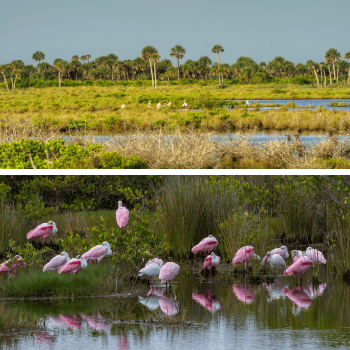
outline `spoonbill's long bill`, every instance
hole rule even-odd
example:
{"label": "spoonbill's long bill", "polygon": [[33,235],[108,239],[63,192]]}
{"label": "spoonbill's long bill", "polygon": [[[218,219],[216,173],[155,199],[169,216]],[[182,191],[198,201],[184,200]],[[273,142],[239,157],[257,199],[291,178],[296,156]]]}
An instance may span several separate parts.
{"label": "spoonbill's long bill", "polygon": [[88,262],[90,260],[97,260],[98,264],[106,255],[112,255],[112,250],[111,252],[110,244],[107,242],[103,242],[102,245],[98,245],[92,248],[87,252],[82,255],[82,258]]}
{"label": "spoonbill's long bill", "polygon": [[191,250],[193,253],[202,252],[208,253],[214,249],[217,246],[218,242],[216,238],[212,235],[209,235],[209,236],[205,238],[198,244],[191,249]]}
{"label": "spoonbill's long bill", "polygon": [[61,267],[58,271],[59,274],[66,273],[70,274],[74,274],[78,272],[82,269],[85,269],[87,266],[87,262],[79,255],[74,259],[70,259],[65,265]]}
{"label": "spoonbill's long bill", "polygon": [[54,271],[59,269],[67,263],[70,259],[67,253],[66,252],[62,252],[61,254],[56,256],[49,261],[43,268],[43,272],[48,271]]}
{"label": "spoonbill's long bill", "polygon": [[119,201],[118,204],[118,208],[116,212],[116,220],[119,227],[122,228],[126,227],[127,224],[129,220],[129,212],[127,208],[122,206],[122,201]]}
{"label": "spoonbill's long bill", "polygon": [[[287,259],[289,257],[288,250],[286,246],[281,246],[280,248],[276,248],[271,251],[272,256],[273,255],[276,254],[280,255],[283,259]],[[262,260],[262,264],[269,262],[269,257],[267,253],[266,255]]]}
{"label": "spoonbill's long bill", "polygon": [[57,232],[57,228],[55,222],[51,221],[47,222],[49,223],[43,223],[38,226],[26,234],[27,239],[33,239],[38,237],[42,237],[43,239],[43,244],[45,244],[45,239],[51,235],[55,235]]}

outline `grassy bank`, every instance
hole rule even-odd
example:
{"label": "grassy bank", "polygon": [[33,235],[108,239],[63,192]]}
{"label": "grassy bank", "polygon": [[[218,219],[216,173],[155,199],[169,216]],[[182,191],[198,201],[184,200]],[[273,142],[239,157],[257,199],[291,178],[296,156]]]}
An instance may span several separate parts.
{"label": "grassy bank", "polygon": [[[231,86],[221,90],[214,86],[202,87],[198,86],[162,87],[155,89],[144,87],[87,87],[56,89],[52,88],[20,90],[9,92],[0,92],[0,111],[1,139],[18,139],[19,134],[46,138],[61,133],[70,134],[74,132],[95,132],[100,134],[131,133],[138,131],[153,131],[162,127],[171,130],[179,126],[184,130],[190,126],[201,130],[221,132],[225,130],[249,129],[256,128],[274,130],[296,129],[301,130],[325,130],[330,127],[342,131],[349,129],[348,113],[340,111],[335,112],[322,109],[315,111],[288,111],[283,107],[278,110],[261,111],[257,108],[251,111],[236,109],[227,111],[224,106],[234,107],[243,106],[244,102],[230,101],[226,100],[265,99],[323,99],[350,98],[350,89],[342,85],[325,89],[319,89],[303,86],[288,85],[280,87],[268,86],[245,85],[243,86]],[[188,103],[189,110],[180,112],[184,99]],[[156,109],[156,103],[168,104],[171,101],[171,106]],[[194,112],[190,109],[202,109],[204,112]],[[146,107],[150,100],[152,109]],[[126,108],[120,108],[124,103]]]}

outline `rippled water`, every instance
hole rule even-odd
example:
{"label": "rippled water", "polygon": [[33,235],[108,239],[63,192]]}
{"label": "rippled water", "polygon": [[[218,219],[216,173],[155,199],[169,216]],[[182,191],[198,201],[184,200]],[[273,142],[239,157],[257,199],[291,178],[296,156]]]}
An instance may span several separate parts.
{"label": "rippled water", "polygon": [[[304,349],[327,348],[350,348],[350,287],[336,279],[323,268],[320,272],[321,285],[313,286],[308,280],[311,276],[311,270],[304,277],[304,284],[298,286],[293,278],[280,277],[274,283],[252,284],[228,275],[229,283],[218,283],[214,280],[203,278],[193,270],[182,270],[173,289],[166,291],[164,286],[159,286],[142,295],[134,296],[56,301],[27,301],[6,303],[7,312],[18,308],[24,313],[40,316],[47,327],[45,332],[24,336],[1,337],[0,348],[23,349],[184,349],[190,348],[207,349],[234,349],[238,347],[245,349],[255,348],[262,349],[278,346],[285,348],[300,347]],[[151,319],[163,321],[168,320],[177,322],[183,320],[193,322],[191,326],[152,324],[142,321]]]}

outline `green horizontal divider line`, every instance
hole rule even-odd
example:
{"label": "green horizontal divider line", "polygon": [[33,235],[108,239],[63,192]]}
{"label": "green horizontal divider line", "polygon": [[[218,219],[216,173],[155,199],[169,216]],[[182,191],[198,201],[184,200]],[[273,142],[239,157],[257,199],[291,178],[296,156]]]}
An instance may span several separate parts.
{"label": "green horizontal divider line", "polygon": [[226,170],[222,169],[217,170],[211,169],[192,169],[188,170],[182,169],[104,169],[45,169],[41,170],[23,169],[0,169],[0,175],[79,175],[350,175],[350,169],[282,169],[230,169]]}

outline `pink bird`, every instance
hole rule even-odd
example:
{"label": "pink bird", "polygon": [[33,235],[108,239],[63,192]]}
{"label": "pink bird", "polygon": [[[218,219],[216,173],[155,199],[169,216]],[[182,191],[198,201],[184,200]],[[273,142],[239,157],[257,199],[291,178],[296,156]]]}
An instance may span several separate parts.
{"label": "pink bird", "polygon": [[165,296],[162,296],[162,297],[159,301],[160,308],[165,315],[170,316],[175,314],[179,312],[179,306],[176,300],[169,298]]}
{"label": "pink bird", "polygon": [[209,256],[206,257],[204,261],[203,270],[208,269],[211,276],[211,269],[216,267],[220,262],[221,261],[221,257],[217,256],[213,251]]}
{"label": "pink bird", "polygon": [[119,227],[122,228],[126,227],[127,224],[129,220],[129,213],[128,209],[122,206],[122,202],[120,200],[118,203],[118,208],[116,212],[116,220]]}
{"label": "pink bird", "polygon": [[26,234],[27,239],[33,239],[38,237],[42,237],[43,239],[43,244],[45,244],[45,239],[51,235],[55,235],[57,232],[57,228],[55,222],[51,221],[47,222],[49,223],[45,223],[41,224]]}
{"label": "pink bird", "polygon": [[140,270],[138,276],[146,276],[150,278],[153,286],[154,280],[154,278],[158,276],[161,270],[161,266],[155,263],[151,263],[147,265],[142,269]]}
{"label": "pink bird", "polygon": [[311,305],[312,301],[312,299],[305,293],[304,289],[301,285],[300,287],[296,287],[291,290],[287,289],[288,288],[284,289],[285,296],[286,295],[297,307],[302,308],[307,308]]}
{"label": "pink bird", "polygon": [[62,252],[61,254],[56,256],[49,261],[43,268],[43,272],[48,271],[54,271],[59,269],[69,261],[70,259],[67,253],[66,252]]}
{"label": "pink bird", "polygon": [[326,264],[327,262],[322,252],[317,250],[310,247],[308,247],[306,251],[306,255],[309,257],[311,261],[318,263]]}
{"label": "pink bird", "polygon": [[[303,252],[300,250],[293,250],[292,253],[293,262],[295,262],[299,259],[299,255],[300,257],[303,256]],[[298,254],[296,253],[297,251],[298,253]]]}
{"label": "pink bird", "polygon": [[240,285],[234,284],[233,287],[233,292],[239,300],[243,302],[243,303],[250,304],[254,302],[255,300],[255,296],[250,286],[251,285]]}
{"label": "pink bird", "polygon": [[236,252],[235,256],[232,261],[233,264],[242,263],[242,270],[243,268],[243,263],[247,263],[248,262],[254,257],[255,249],[254,247],[250,246],[246,246],[241,248]]}
{"label": "pink bird", "polygon": [[159,279],[161,280],[161,284],[162,283],[169,281],[171,282],[177,275],[179,271],[180,267],[180,266],[175,263],[171,262],[168,262],[161,267],[159,275]]}
{"label": "pink bird", "polygon": [[148,261],[147,262],[145,266],[145,267],[150,264],[156,264],[160,266],[161,268],[164,264],[164,263],[162,259],[156,258],[154,258]]}
{"label": "pink bird", "polygon": [[302,277],[306,270],[312,265],[312,261],[306,256],[300,255],[299,251],[293,250],[294,255],[298,258],[289,268],[284,271],[284,276],[293,275],[297,275],[301,277]]}
{"label": "pink bird", "polygon": [[[283,259],[287,259],[289,257],[288,250],[286,246],[281,246],[280,248],[276,248],[271,251],[272,256],[273,255],[276,254],[280,255]],[[262,264],[269,262],[269,257],[267,253],[266,255],[262,260]]]}
{"label": "pink bird", "polygon": [[[9,273],[13,274],[15,273],[17,268],[21,267],[24,263],[22,260],[22,258],[20,255],[16,255],[15,258],[12,258],[4,262],[0,265],[0,273]],[[17,262],[16,260],[17,258]]]}
{"label": "pink bird", "polygon": [[92,248],[87,252],[82,255],[82,258],[88,262],[90,260],[97,260],[98,264],[106,255],[112,255],[112,250],[111,252],[110,246],[108,242],[103,242],[102,245],[98,245]]}
{"label": "pink bird", "polygon": [[61,267],[58,271],[59,274],[66,273],[70,274],[74,274],[78,272],[82,269],[84,269],[87,267],[87,263],[79,254],[76,259],[70,259],[65,265]]}
{"label": "pink bird", "polygon": [[211,251],[217,246],[218,242],[216,238],[214,236],[210,235],[209,236],[205,238],[198,244],[191,249],[192,253],[203,252],[209,253]]}

